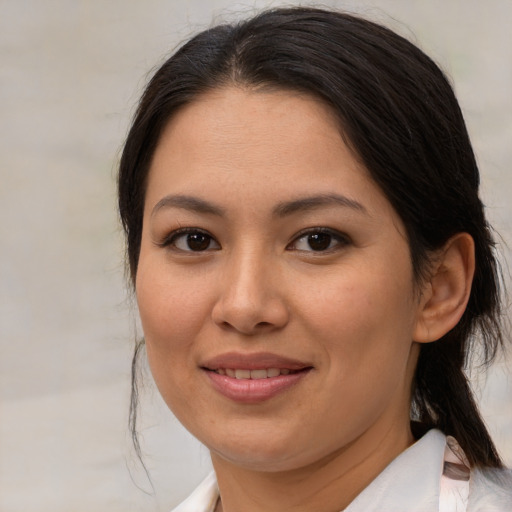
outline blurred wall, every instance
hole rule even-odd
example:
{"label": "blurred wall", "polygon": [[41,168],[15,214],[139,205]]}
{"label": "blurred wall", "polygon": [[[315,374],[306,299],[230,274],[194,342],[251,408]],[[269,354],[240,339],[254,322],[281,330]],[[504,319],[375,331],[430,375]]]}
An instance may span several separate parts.
{"label": "blurred wall", "polygon": [[[152,490],[133,454],[126,428],[129,393],[129,366],[135,323],[123,280],[123,252],[115,205],[115,167],[131,114],[150,70],[180,41],[212,21],[280,2],[231,2],[227,0],[0,0],[0,442],[0,510],[6,512],[165,511],[184,497],[209,469],[208,452],[182,430],[148,382],[142,406],[143,449],[155,490],[151,496],[138,489]],[[367,0],[322,3],[357,12],[389,25],[416,42],[451,74],[468,123],[483,174],[483,192],[489,215],[507,243],[512,239],[512,92],[512,3],[505,0]],[[510,367],[503,363],[495,368],[486,381],[474,380],[486,418],[508,463],[512,464],[512,383]]]}

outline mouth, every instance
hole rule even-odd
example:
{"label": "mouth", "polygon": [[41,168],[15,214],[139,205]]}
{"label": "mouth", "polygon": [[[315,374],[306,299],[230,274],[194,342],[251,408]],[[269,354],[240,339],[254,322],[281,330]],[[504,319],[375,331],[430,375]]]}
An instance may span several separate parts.
{"label": "mouth", "polygon": [[208,371],[212,371],[220,375],[223,375],[240,380],[245,380],[249,379],[254,380],[273,378],[283,375],[288,375],[297,373],[305,370],[306,368],[299,370],[294,370],[287,368],[269,368],[255,369],[251,370],[247,369],[219,368],[214,370],[207,369]]}
{"label": "mouth", "polygon": [[250,355],[230,353],[213,358],[200,366],[206,375],[214,390],[230,400],[243,404],[252,404],[264,402],[293,388],[307,376],[313,368],[311,364],[271,354],[263,353]]}

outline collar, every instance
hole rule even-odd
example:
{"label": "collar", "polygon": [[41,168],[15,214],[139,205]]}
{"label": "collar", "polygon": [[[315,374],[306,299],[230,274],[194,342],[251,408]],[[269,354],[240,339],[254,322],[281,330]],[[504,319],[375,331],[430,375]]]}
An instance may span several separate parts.
{"label": "collar", "polygon": [[188,498],[171,512],[214,512],[215,507],[219,496],[219,492],[215,475],[216,474],[212,471],[201,483]]}
{"label": "collar", "polygon": [[[445,435],[438,430],[434,429],[426,433],[423,437],[393,460],[353,501],[343,512],[439,512],[439,485],[442,473],[446,440]],[[187,500],[171,512],[213,512],[219,493],[215,475],[212,471]]]}
{"label": "collar", "polygon": [[439,485],[442,473],[446,440],[445,435],[436,428],[427,432],[423,437],[393,460],[352,502],[345,510],[345,512],[439,512]]}

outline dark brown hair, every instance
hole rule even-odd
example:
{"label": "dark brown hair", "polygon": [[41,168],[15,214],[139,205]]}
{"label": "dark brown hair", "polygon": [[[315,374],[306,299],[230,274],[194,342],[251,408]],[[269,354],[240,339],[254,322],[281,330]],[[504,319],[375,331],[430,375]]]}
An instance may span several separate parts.
{"label": "dark brown hair", "polygon": [[[208,90],[229,85],[248,87],[272,87],[305,92],[324,101],[338,118],[343,135],[400,216],[406,228],[416,278],[420,281],[428,266],[429,254],[457,233],[467,231],[475,240],[476,270],[468,306],[458,325],[437,342],[422,345],[416,372],[411,418],[456,437],[473,465],[484,467],[501,467],[502,463],[478,411],[465,372],[479,343],[486,364],[491,363],[501,343],[499,281],[492,235],[479,198],[479,173],[462,114],[449,82],[436,64],[413,44],[383,26],[352,15],[313,8],[298,7],[269,10],[239,24],[218,26],[200,33],[183,46],[163,64],[150,81],[142,97],[122,153],[119,172],[119,210],[127,241],[127,256],[131,278],[135,279],[140,249],[145,189],[150,163],[163,128],[176,111]],[[132,403],[132,428],[136,418],[135,399]]]}

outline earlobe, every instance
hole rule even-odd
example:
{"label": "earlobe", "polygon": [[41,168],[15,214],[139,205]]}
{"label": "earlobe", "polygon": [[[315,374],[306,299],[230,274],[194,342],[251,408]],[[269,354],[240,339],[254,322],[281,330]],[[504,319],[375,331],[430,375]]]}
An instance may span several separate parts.
{"label": "earlobe", "polygon": [[438,340],[453,328],[459,321],[465,311],[470,294],[475,267],[474,244],[473,238],[467,233],[458,233],[451,238],[438,253],[434,261],[431,275],[424,287],[414,333],[414,342],[426,343]]}

